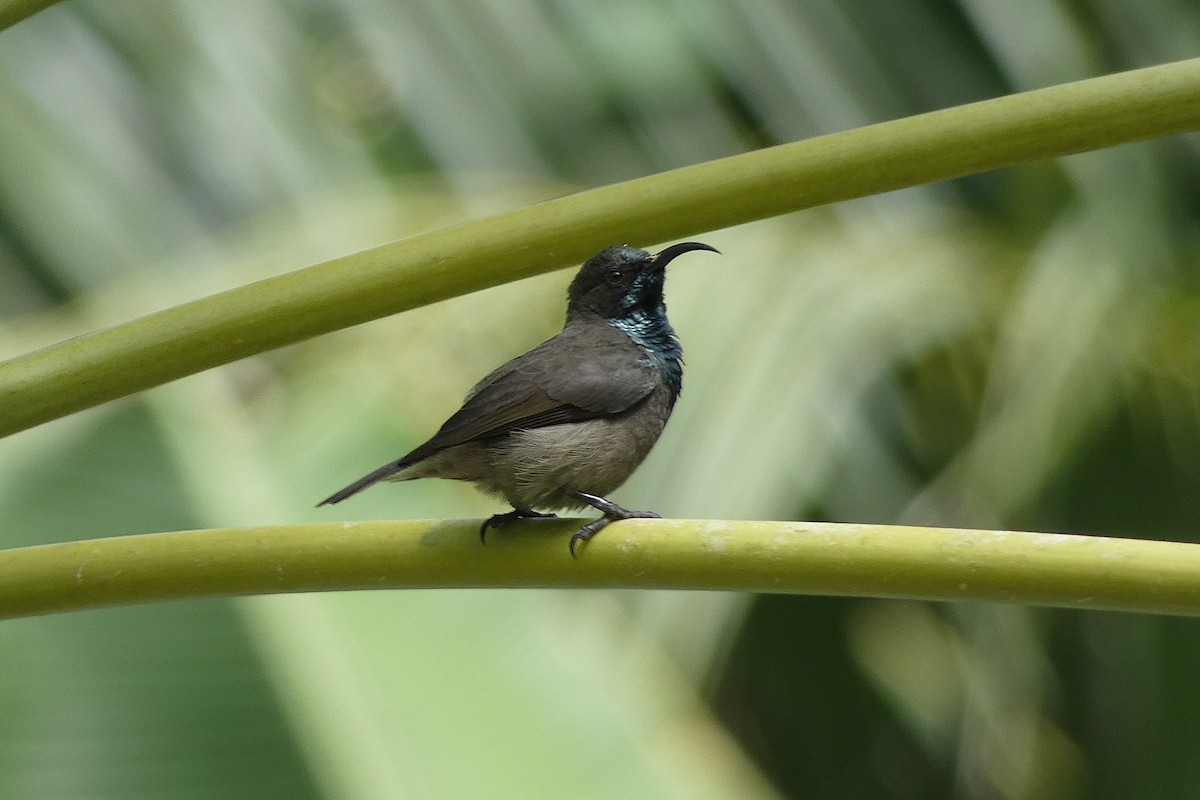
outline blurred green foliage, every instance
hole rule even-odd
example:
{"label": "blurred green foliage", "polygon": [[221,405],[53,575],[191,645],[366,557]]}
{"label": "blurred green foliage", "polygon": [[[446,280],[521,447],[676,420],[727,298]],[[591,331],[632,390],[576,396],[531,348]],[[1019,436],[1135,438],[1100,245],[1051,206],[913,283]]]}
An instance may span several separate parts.
{"label": "blurred green foliage", "polygon": [[[1200,626],[1189,620],[984,606],[669,593],[429,592],[210,601],[7,622],[0,626],[0,797],[615,797],[1174,798],[1193,794],[1199,776]],[[0,32],[0,345],[7,356],[197,296],[434,227],[641,174],[971,100],[1197,55],[1200,17],[1176,0],[1021,3],[750,0],[741,3],[314,0],[197,3],[76,0]],[[662,443],[619,498],[675,516],[895,521],[1191,539],[1200,528],[1196,267],[1200,153],[1193,135],[924,187],[706,235],[727,256],[673,271],[667,297],[688,356],[685,394]],[[175,528],[327,519],[311,504],[337,486],[425,438],[484,372],[556,330],[567,274],[519,282],[241,362],[0,441],[0,543],[5,546]],[[359,517],[488,515],[497,507],[466,487],[431,482],[382,487],[335,512]]]}

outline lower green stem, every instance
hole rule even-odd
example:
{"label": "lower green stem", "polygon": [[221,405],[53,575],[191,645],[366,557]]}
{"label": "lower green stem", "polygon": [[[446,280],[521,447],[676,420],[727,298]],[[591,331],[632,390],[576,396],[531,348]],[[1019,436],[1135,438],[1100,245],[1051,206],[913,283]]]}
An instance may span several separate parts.
{"label": "lower green stem", "polygon": [[562,519],[511,526],[480,545],[478,521],[389,521],[210,530],[114,537],[0,551],[0,619],[108,606],[229,595],[396,588],[563,587],[663,588],[985,601],[1190,615],[1200,614],[1200,544],[1054,534],[851,524],[637,519],[612,524],[570,559],[566,537],[580,522]]}

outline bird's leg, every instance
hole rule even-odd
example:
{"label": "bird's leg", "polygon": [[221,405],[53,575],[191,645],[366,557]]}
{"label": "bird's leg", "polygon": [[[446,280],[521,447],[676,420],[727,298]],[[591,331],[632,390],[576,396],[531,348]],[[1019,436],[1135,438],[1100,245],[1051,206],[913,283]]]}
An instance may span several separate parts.
{"label": "bird's leg", "polygon": [[575,557],[575,550],[578,543],[587,541],[611,522],[625,519],[638,518],[660,518],[658,514],[651,512],[630,511],[603,497],[580,491],[576,491],[569,493],[575,498],[599,510],[604,516],[585,525],[572,535],[569,546],[572,557]]}
{"label": "bird's leg", "polygon": [[529,509],[515,507],[512,511],[493,515],[481,524],[480,531],[481,542],[486,544],[486,533],[489,528],[501,526],[518,519],[529,518],[555,518],[556,514],[539,512]]}

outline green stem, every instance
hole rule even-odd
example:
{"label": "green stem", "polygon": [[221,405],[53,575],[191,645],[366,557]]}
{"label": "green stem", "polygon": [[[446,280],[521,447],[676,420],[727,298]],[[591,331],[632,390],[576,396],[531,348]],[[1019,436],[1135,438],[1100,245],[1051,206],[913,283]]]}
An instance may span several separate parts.
{"label": "green stem", "polygon": [[577,523],[565,521],[511,526],[480,545],[477,521],[389,521],[162,533],[80,541],[0,551],[0,618],[147,602],[228,595],[367,589],[453,587],[597,587],[674,588],[1002,602],[1188,615],[1200,614],[1200,544],[1050,534],[827,523],[634,520],[614,524],[582,549],[578,560],[567,555],[566,535]]}
{"label": "green stem", "polygon": [[36,13],[57,3],[59,0],[0,0],[0,31],[5,29]]}
{"label": "green stem", "polygon": [[253,354],[442,299],[579,262],[604,245],[619,242],[649,244],[810,207],[1041,159],[1200,128],[1200,58],[981,102],[753,152],[568,196],[502,215],[427,233],[215,295],[0,363],[0,435],[5,435],[147,388]]}

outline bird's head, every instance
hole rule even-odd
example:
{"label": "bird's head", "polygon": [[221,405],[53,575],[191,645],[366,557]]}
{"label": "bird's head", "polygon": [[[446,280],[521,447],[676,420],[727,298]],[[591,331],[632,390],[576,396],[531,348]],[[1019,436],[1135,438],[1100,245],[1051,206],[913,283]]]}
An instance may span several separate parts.
{"label": "bird's head", "polygon": [[619,319],[640,313],[650,313],[663,306],[663,291],[666,265],[682,253],[698,250],[720,252],[708,245],[696,242],[686,242],[673,245],[655,254],[627,245],[606,247],[586,261],[572,282],[568,294],[568,316],[593,313],[606,319]]}

